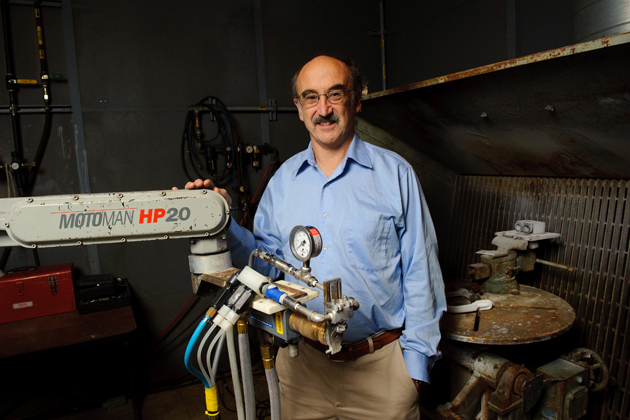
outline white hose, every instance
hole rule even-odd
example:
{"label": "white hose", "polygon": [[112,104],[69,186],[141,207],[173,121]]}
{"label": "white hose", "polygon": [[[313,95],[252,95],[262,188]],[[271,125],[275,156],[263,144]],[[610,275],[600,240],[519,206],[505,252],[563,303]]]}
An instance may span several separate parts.
{"label": "white hose", "polygon": [[216,349],[214,360],[212,366],[212,378],[216,378],[217,376],[219,362],[223,346],[225,342],[225,334],[221,334],[221,338],[218,344],[217,351]]}
{"label": "white hose", "polygon": [[202,360],[203,347],[215,328],[217,324],[213,324],[208,330],[198,347],[197,358],[198,365],[200,370],[211,387],[214,385],[214,380],[210,378],[209,373],[210,369],[209,364],[207,371],[204,367]]}
{"label": "white hose", "polygon": [[239,350],[239,354],[241,366],[241,371],[243,383],[243,390],[245,405],[246,416],[247,420],[256,420],[256,407],[254,391],[254,387],[249,344],[249,337],[247,333],[239,333],[238,336]]}
{"label": "white hose", "polygon": [[237,409],[237,414],[238,420],[245,420],[243,400],[238,368],[238,358],[237,358],[234,340],[234,328],[233,326],[226,330],[226,338],[228,346],[228,352],[232,376],[235,397]]}
{"label": "white hose", "polygon": [[[225,337],[225,332],[221,329],[215,336],[213,340],[210,345],[206,354],[206,364],[208,368],[208,372],[210,376],[211,383],[214,384],[216,381],[216,373],[213,367],[214,365],[210,363],[212,351],[218,340],[223,340]],[[220,353],[220,348],[216,351]]]}
{"label": "white hose", "polygon": [[271,413],[271,420],[280,420],[281,408],[280,403],[280,399],[278,379],[277,373],[275,367],[269,369],[265,369],[266,378],[268,383]]}

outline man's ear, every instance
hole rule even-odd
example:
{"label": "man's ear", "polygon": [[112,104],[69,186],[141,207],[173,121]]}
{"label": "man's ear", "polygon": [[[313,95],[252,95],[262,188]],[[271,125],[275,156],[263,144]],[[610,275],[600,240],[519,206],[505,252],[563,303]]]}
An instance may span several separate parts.
{"label": "man's ear", "polygon": [[296,98],[294,98],[294,103],[298,110],[300,120],[303,121],[304,121],[304,118],[300,103],[299,104],[299,100]]}

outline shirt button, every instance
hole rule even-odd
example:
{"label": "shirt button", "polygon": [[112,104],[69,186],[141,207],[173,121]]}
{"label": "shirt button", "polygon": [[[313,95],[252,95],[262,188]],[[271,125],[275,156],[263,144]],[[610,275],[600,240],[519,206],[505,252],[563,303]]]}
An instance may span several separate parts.
{"label": "shirt button", "polygon": [[326,246],[323,247],[324,250],[328,250],[328,247]]}
{"label": "shirt button", "polygon": [[324,213],[324,216],[325,218],[329,216],[328,215],[327,213]]}

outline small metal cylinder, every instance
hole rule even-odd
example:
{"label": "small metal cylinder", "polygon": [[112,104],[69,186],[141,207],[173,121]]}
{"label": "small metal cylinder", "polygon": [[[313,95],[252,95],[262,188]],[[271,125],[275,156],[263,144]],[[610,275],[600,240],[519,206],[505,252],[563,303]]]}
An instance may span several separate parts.
{"label": "small metal cylinder", "polygon": [[293,358],[298,357],[299,353],[298,345],[296,344],[289,344],[288,347],[288,353],[289,357]]}
{"label": "small metal cylinder", "polygon": [[237,328],[238,334],[247,334],[248,330],[248,322],[245,320],[241,318],[237,321]]}
{"label": "small metal cylinder", "polygon": [[260,348],[263,364],[264,369],[268,370],[269,369],[273,369],[275,366],[275,360],[272,352],[271,345],[264,343],[266,344],[261,344]]}
{"label": "small metal cylinder", "polygon": [[289,326],[303,336],[315,341],[322,343],[323,345],[327,345],[325,334],[325,322],[316,323],[309,321],[305,315],[294,311],[289,318]]}

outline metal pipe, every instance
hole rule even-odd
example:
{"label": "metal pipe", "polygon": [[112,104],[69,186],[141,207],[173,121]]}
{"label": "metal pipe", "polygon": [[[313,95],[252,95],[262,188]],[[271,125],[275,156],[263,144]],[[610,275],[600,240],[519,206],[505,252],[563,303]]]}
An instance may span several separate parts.
{"label": "metal pipe", "polygon": [[541,263],[541,264],[555,267],[568,270],[569,271],[574,271],[574,267],[570,266],[568,266],[552,262],[540,259],[537,258],[534,262]]}
{"label": "metal pipe", "polygon": [[[74,29],[72,5],[72,0],[62,0],[62,8],[61,12],[64,41],[64,46],[66,53],[66,69],[70,104],[73,110],[72,115],[73,127],[79,184],[79,191],[83,194],[87,194],[91,193],[90,180],[88,166],[83,119],[83,113],[79,85],[79,78]],[[96,274],[100,273],[100,260],[97,245],[88,245],[86,248],[90,274]]]}
{"label": "metal pipe", "polygon": [[3,27],[3,37],[5,50],[6,72],[6,85],[9,95],[9,108],[11,116],[12,129],[14,144],[13,161],[19,165],[16,171],[16,177],[18,184],[19,194],[23,196],[25,181],[21,165],[24,161],[22,154],[22,143],[20,133],[18,116],[17,111],[16,93],[17,87],[16,78],[14,74],[12,47],[10,31],[9,9],[7,0],[2,0],[1,4]]}
{"label": "metal pipe", "polygon": [[324,315],[317,312],[313,310],[307,308],[298,302],[298,304],[293,309],[301,313],[302,314],[307,316],[308,320],[313,322],[318,323],[329,321],[332,321],[332,314],[328,314]]}
{"label": "metal pipe", "polygon": [[35,165],[31,168],[28,187],[26,191],[26,195],[31,195],[37,176],[39,172],[50,134],[51,120],[49,82],[49,77],[44,45],[44,36],[41,16],[40,1],[36,0],[34,3],[35,8],[36,28],[38,43],[38,47],[40,62],[40,76],[42,85],[45,113],[45,119],[39,144],[34,159]]}
{"label": "metal pipe", "polygon": [[297,112],[297,107],[280,107],[258,106],[259,107],[253,106],[234,106],[232,107],[227,107],[227,110],[231,112]]}
{"label": "metal pipe", "polygon": [[[15,109],[18,114],[38,114],[47,112],[46,107],[36,106],[16,106]],[[72,113],[72,108],[68,105],[63,106],[50,106],[49,109],[51,113]],[[8,107],[0,107],[0,114],[9,114],[12,110]]]}
{"label": "metal pipe", "polygon": [[507,58],[510,59],[516,58],[516,0],[506,0],[506,28]]}
{"label": "metal pipe", "polygon": [[[48,1],[41,1],[39,2],[41,6],[54,7],[60,8],[62,7],[61,2],[60,0],[54,1],[56,0],[50,0]],[[18,5],[29,6],[33,4],[33,0],[11,0],[7,3],[14,5]]]}
{"label": "metal pipe", "polygon": [[384,4],[384,0],[379,0],[380,18],[380,29],[381,49],[382,71],[382,86],[383,90],[387,90],[387,84],[386,61],[385,32]]}
{"label": "metal pipe", "polygon": [[[254,0],[254,21],[255,39],[257,64],[258,86],[259,101],[263,103],[268,100],[266,70],[264,46],[263,16],[262,9],[262,0]],[[269,120],[273,118],[266,118],[261,115],[261,134],[263,143],[271,144]]]}
{"label": "metal pipe", "polygon": [[268,263],[284,273],[290,275],[299,280],[305,283],[310,287],[315,287],[324,290],[323,286],[315,277],[310,274],[310,270],[307,266],[300,269],[295,268],[291,264],[261,250],[257,249],[250,254],[248,265],[253,268],[253,260],[257,257]]}
{"label": "metal pipe", "polygon": [[43,91],[45,105],[48,109],[49,99],[49,94],[48,90],[49,78],[46,55],[45,52],[44,35],[41,15],[40,0],[35,0],[34,2],[36,26],[40,64],[40,74]]}

